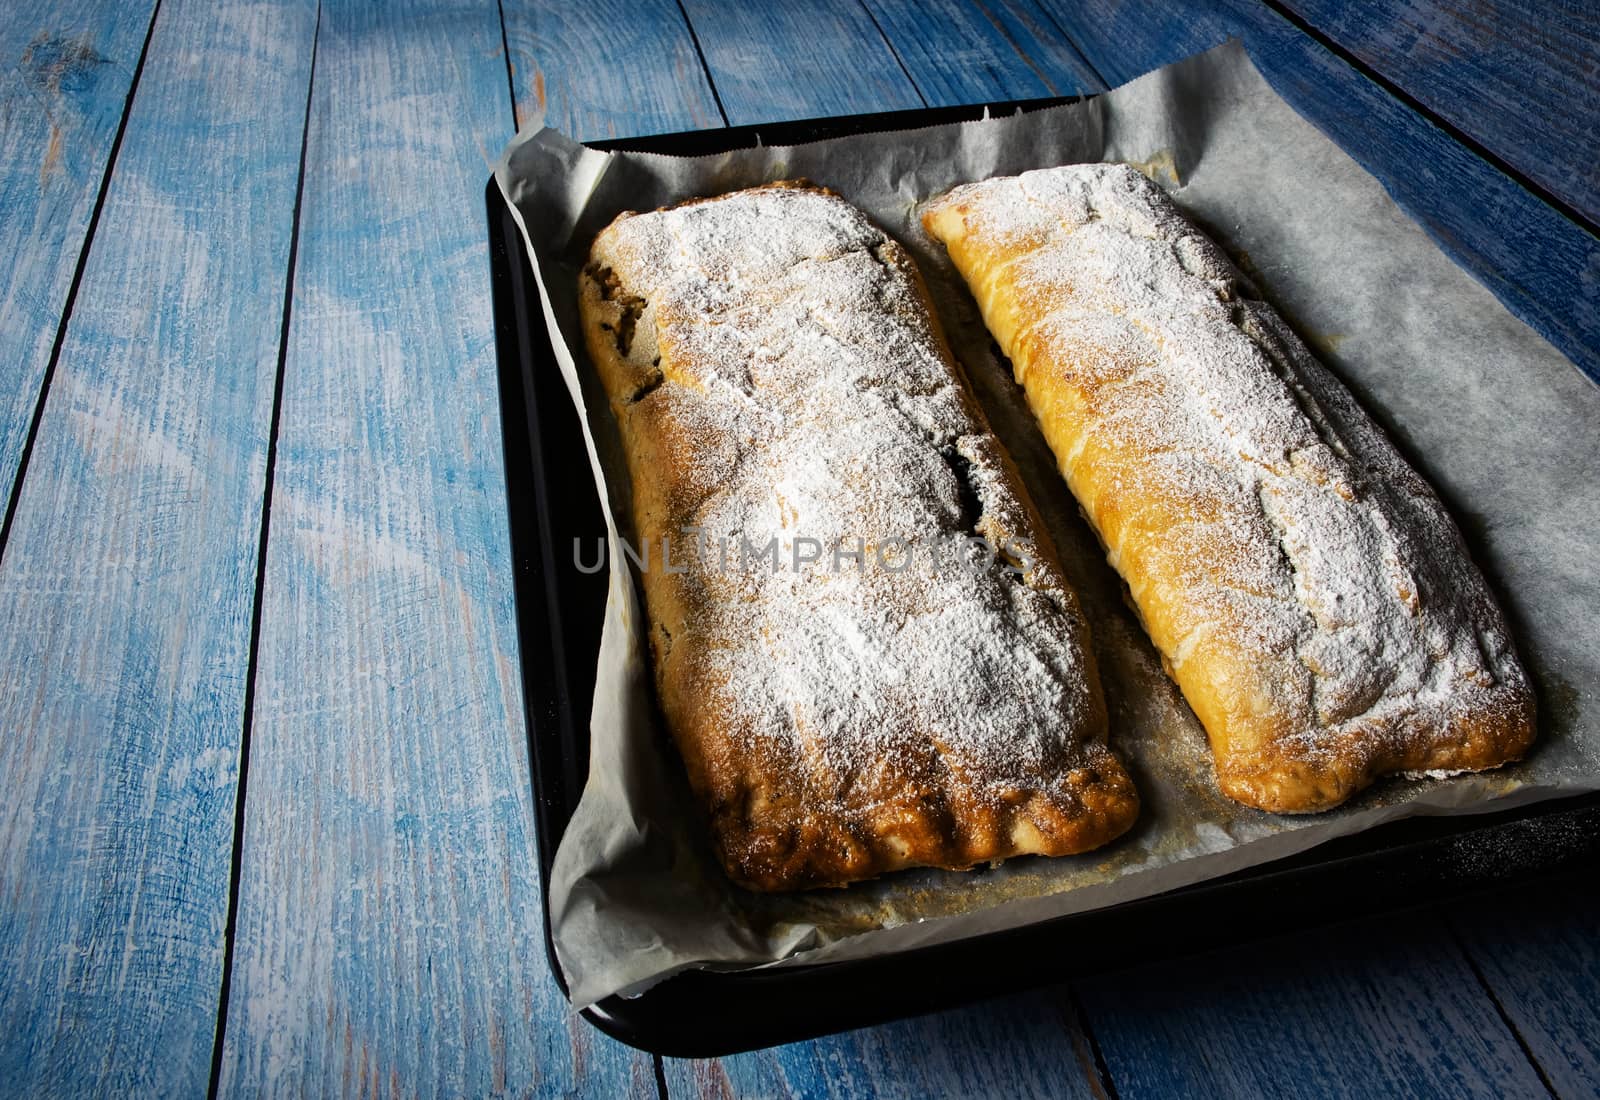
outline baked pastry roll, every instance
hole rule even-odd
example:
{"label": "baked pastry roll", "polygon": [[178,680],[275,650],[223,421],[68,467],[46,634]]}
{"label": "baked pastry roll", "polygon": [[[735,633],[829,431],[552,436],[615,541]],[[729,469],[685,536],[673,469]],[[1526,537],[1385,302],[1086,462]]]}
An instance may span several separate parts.
{"label": "baked pastry roll", "polygon": [[1486,769],[1520,757],[1534,738],[1534,699],[1497,606],[1439,500],[1352,399],[1206,237],[1189,225],[1163,191],[1129,166],[1075,165],[961,186],[926,207],[922,224],[949,249],[1016,375],[1073,492],[1105,547],[1165,665],[1209,734],[1219,787],[1237,801],[1275,812],[1315,811],[1336,805],[1383,773]]}
{"label": "baked pastry roll", "polygon": [[925,290],[909,256],[841,197],[807,184],[782,183],[617,219],[597,237],[579,283],[586,342],[619,425],[633,485],[633,517],[658,697],[722,863],[733,880],[764,891],[843,884],[909,865],[961,868],[1026,853],[1067,854],[1099,846],[1128,828],[1138,807],[1130,777],[1106,745],[1106,718],[1083,617],[1012,466],[975,405],[932,317]]}

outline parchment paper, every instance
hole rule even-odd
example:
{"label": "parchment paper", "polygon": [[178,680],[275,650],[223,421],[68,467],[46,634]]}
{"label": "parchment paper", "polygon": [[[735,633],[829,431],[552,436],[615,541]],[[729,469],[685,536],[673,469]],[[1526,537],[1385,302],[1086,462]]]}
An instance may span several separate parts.
{"label": "parchment paper", "polygon": [[[1091,621],[1112,716],[1113,745],[1131,764],[1145,804],[1139,825],[1098,853],[1059,859],[1025,858],[976,872],[907,871],[845,889],[763,897],[732,886],[715,865],[674,752],[654,715],[636,584],[626,569],[613,569],[593,707],[590,779],[556,856],[549,895],[554,941],[577,1008],[615,992],[634,993],[687,966],[783,965],[858,957],[983,933],[1141,897],[1265,862],[1398,816],[1471,812],[1600,787],[1600,578],[1600,390],[1435,247],[1366,172],[1284,103],[1260,77],[1241,48],[1233,43],[1158,71],[1092,101],[1009,118],[689,159],[591,152],[549,129],[530,128],[511,144],[496,175],[523,224],[561,367],[587,426],[589,455],[571,455],[573,477],[594,476],[603,491],[616,564],[618,517],[627,531],[628,481],[607,404],[583,352],[575,279],[592,237],[619,212],[801,175],[840,190],[912,250],[928,278],[953,344],[1050,529]],[[1122,589],[1073,503],[1004,363],[996,359],[969,295],[916,222],[917,204],[960,182],[1064,162],[1130,161],[1154,177],[1245,269],[1445,497],[1504,606],[1540,694],[1541,741],[1525,763],[1488,774],[1439,780],[1387,780],[1337,811],[1306,817],[1272,816],[1231,803],[1216,790],[1204,736],[1121,601]]]}

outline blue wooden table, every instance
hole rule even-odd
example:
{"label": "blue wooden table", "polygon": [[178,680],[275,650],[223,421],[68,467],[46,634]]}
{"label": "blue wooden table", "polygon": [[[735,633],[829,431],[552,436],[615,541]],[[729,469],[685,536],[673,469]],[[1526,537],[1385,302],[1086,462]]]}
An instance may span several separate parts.
{"label": "blue wooden table", "polygon": [[1236,35],[1280,92],[1370,169],[1453,256],[1586,371],[1600,371],[1600,17],[1586,4],[1423,0],[1180,3],[1176,0],[838,0],[729,6],[706,0],[405,0],[79,0],[42,4],[0,3],[0,591],[0,1090],[7,1095],[369,1094],[671,1096],[1594,1095],[1600,1087],[1600,918],[1584,874],[1448,909],[1426,908],[806,1043],[707,1062],[656,1059],[613,1043],[570,1015],[544,960],[506,533],[482,198],[490,164],[519,122],[543,116],[581,139],[866,111],[1096,91]]}

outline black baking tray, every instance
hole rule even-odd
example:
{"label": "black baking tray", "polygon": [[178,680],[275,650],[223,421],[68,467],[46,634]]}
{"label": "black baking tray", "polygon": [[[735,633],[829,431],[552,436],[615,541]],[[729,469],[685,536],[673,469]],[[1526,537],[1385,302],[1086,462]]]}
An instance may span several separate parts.
{"label": "black baking tray", "polygon": [[[1600,862],[1600,793],[1471,816],[1411,818],[1326,843],[1306,853],[1164,894],[1016,929],[870,959],[773,969],[683,972],[632,998],[609,997],[581,1013],[600,1030],[632,1046],[667,1056],[708,1057],[814,1037],[1073,977],[1239,943],[1242,933],[1274,934],[1441,900]],[[584,575],[572,562],[573,538],[590,547],[605,531],[599,500],[585,461],[580,422],[557,366],[521,234],[493,178],[486,191],[511,548],[541,876],[546,888],[544,926],[549,965],[565,992],[567,984],[550,938],[548,883],[554,854],[582,792],[588,766],[588,728],[606,589],[605,574]],[[969,120],[1069,102],[1052,99],[842,117],[596,142],[593,147],[692,155]],[[1061,950],[1063,944],[1095,944],[1093,952]]]}

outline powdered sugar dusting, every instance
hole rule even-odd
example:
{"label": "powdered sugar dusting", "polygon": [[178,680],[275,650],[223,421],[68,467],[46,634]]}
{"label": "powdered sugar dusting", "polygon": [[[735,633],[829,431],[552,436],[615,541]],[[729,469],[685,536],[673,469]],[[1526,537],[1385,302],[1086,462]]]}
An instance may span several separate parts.
{"label": "powdered sugar dusting", "polygon": [[[688,444],[689,462],[661,472],[665,508],[635,507],[641,539],[680,538],[679,524],[693,523],[701,549],[680,577],[651,578],[676,595],[651,599],[658,676],[670,714],[674,684],[712,685],[696,705],[719,711],[726,743],[708,749],[726,774],[781,760],[812,814],[833,815],[857,832],[897,808],[923,804],[940,783],[961,786],[961,799],[1012,805],[1041,793],[1070,800],[1086,766],[1116,767],[1103,746],[1103,717],[1079,612],[998,448],[934,328],[909,258],[852,207],[818,190],[780,186],[618,220],[596,244],[588,277],[618,278],[638,316],[623,354],[639,373],[639,392],[615,402],[619,416]],[[1004,549],[1020,556],[1027,572],[971,565]],[[778,568],[744,557],[776,536]]]}
{"label": "powdered sugar dusting", "polygon": [[936,204],[959,207],[967,229],[995,253],[1018,248],[1020,255],[973,275],[975,285],[1001,288],[1021,319],[1015,331],[996,330],[1008,355],[1039,344],[1062,351],[1053,362],[1087,398],[1079,437],[1061,460],[1067,471],[1122,442],[1150,455],[1143,469],[1124,472],[1129,491],[1189,508],[1190,520],[1146,538],[1136,516],[1119,515],[1114,547],[1182,576],[1187,603],[1173,612],[1179,636],[1157,640],[1177,670],[1201,647],[1239,647],[1259,655],[1266,688],[1291,719],[1287,733],[1312,752],[1344,726],[1381,722],[1385,738],[1424,740],[1447,732],[1447,718],[1491,704],[1504,687],[1526,698],[1527,685],[1498,612],[1444,508],[1338,383],[1310,354],[1210,241],[1190,226],[1158,187],[1125,165],[1075,165],[961,187]]}

